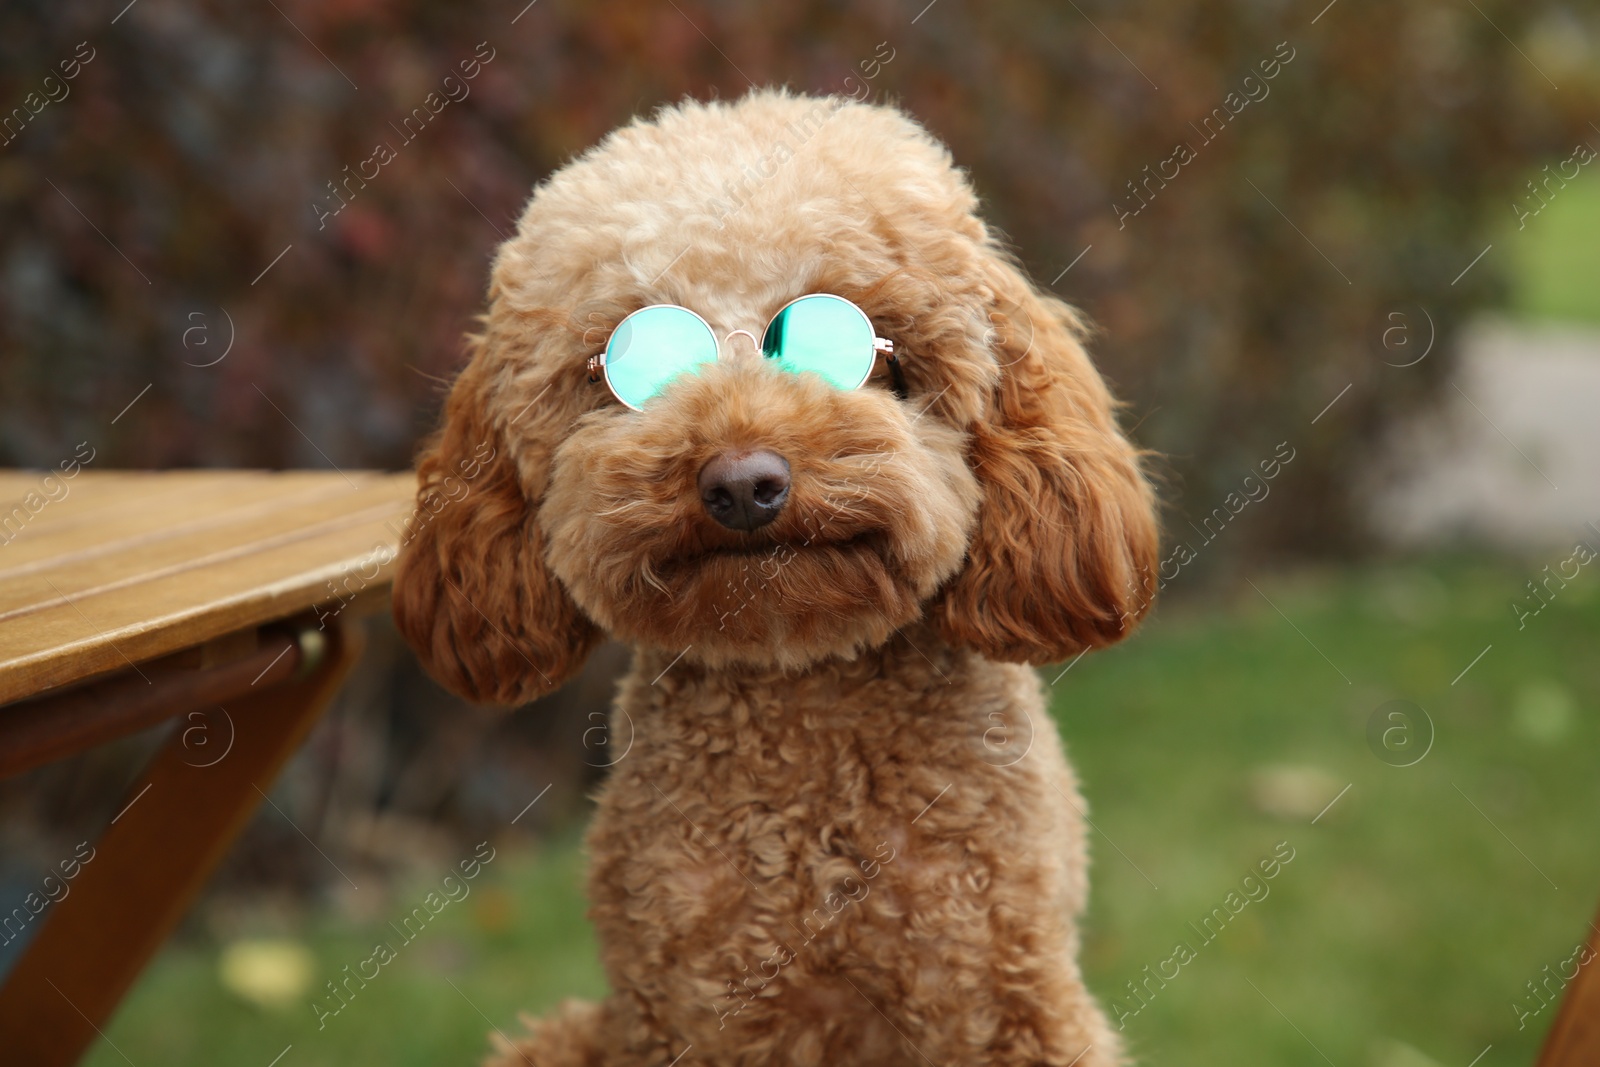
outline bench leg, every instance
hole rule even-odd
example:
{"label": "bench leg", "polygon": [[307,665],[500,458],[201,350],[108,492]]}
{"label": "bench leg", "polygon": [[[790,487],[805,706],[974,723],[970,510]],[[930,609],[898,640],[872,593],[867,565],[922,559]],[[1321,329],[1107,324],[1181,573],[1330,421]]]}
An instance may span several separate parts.
{"label": "bench leg", "polygon": [[0,1034],[4,1034],[5,1062],[34,1067],[63,1067],[75,1063],[103,1030],[123,996],[167,938],[259,804],[284,763],[293,754],[333,698],[361,651],[360,629],[336,626],[326,632],[328,646],[312,674],[226,702],[236,735],[227,756],[208,767],[191,766],[193,751],[184,747],[181,724],[127,795],[132,802],[102,835],[92,861],[82,867],[66,896],[50,906],[34,939],[0,991]]}
{"label": "bench leg", "polygon": [[1600,1062],[1600,957],[1600,923],[1598,914],[1587,941],[1589,963],[1581,963],[1579,972],[1568,986],[1539,1058],[1537,1067],[1589,1067]]}

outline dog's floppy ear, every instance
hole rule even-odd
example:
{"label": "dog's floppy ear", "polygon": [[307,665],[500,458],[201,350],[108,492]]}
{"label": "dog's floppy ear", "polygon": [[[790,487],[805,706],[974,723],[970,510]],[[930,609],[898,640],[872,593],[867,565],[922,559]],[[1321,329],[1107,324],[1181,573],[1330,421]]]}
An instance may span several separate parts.
{"label": "dog's floppy ear", "polygon": [[1001,369],[984,418],[971,426],[970,462],[985,495],[965,568],[945,591],[933,614],[946,639],[1000,661],[1054,663],[1086,649],[1110,644],[1127,635],[1149,607],[1154,593],[1158,537],[1153,493],[1141,470],[1138,454],[1116,425],[1116,404],[1080,342],[1085,331],[1074,311],[1059,299],[1042,295],[1011,264],[994,260],[995,322],[1003,327],[991,346]]}
{"label": "dog's floppy ear", "polygon": [[503,430],[493,422],[483,360],[475,358],[452,387],[443,428],[427,445],[419,459],[417,508],[396,571],[392,608],[397,627],[431,675],[456,694],[479,703],[518,704],[547,693],[577,671],[599,638],[598,630],[578,609],[544,562],[544,540],[536,521],[536,502],[524,491],[516,457],[507,449]]}

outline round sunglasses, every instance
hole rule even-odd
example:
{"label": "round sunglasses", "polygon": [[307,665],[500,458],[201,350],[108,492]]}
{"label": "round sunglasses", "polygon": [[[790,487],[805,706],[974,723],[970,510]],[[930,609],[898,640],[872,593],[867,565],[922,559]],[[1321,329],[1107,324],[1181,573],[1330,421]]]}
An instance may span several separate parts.
{"label": "round sunglasses", "polygon": [[[817,293],[799,297],[781,308],[768,324],[759,345],[765,357],[776,360],[781,369],[794,373],[813,372],[841,390],[855,390],[870,377],[878,352],[884,353],[895,374],[896,393],[903,392],[892,341],[878,337],[867,315],[855,303],[834,295]],[[718,358],[719,343],[710,325],[697,313],[676,304],[656,304],[631,313],[614,329],[603,353],[588,358],[590,381],[604,380],[617,399],[632,410],[641,410],[645,401],[660,393],[672,380]]]}

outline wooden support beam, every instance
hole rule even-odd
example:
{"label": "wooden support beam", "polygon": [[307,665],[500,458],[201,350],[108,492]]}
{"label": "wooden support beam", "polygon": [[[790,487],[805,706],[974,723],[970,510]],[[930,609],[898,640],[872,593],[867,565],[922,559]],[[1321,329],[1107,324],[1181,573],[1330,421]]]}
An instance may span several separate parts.
{"label": "wooden support beam", "polygon": [[0,1023],[5,1061],[35,1067],[63,1067],[75,1063],[103,1031],[121,998],[168,936],[268,791],[276,775],[329,704],[360,653],[360,630],[336,622],[326,633],[326,646],[310,675],[269,688],[245,686],[226,702],[235,730],[233,747],[221,761],[198,767],[177,730],[128,793],[124,808],[96,844],[95,857],[81,868],[68,895],[50,906],[34,939],[0,991]]}
{"label": "wooden support beam", "polygon": [[1538,1062],[1538,1067],[1594,1067],[1600,1063],[1600,914],[1589,931],[1587,959],[1566,989],[1563,1000],[1547,1037]]}
{"label": "wooden support beam", "polygon": [[293,629],[276,626],[261,635],[253,628],[242,633],[250,641],[248,650],[238,645],[235,654],[207,664],[211,646],[196,647],[190,655],[177,655],[29,700],[0,706],[0,778],[12,776],[175,717],[209,710],[250,688],[272,688],[296,674],[301,664],[300,643]]}

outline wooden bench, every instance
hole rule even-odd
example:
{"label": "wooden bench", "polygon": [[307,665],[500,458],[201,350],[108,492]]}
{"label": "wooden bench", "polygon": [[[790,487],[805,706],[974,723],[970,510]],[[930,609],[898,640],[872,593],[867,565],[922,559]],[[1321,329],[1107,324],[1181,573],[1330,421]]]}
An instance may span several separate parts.
{"label": "wooden bench", "polygon": [[31,939],[0,990],[0,1060],[39,1067],[75,1063],[100,1033],[119,1002],[183,914],[337,690],[361,651],[359,617],[386,605],[393,559],[413,507],[413,474],[233,471],[113,472],[79,470],[74,475],[0,471],[0,606],[0,776],[8,776],[183,715],[122,801],[58,902],[39,895],[0,903],[0,918]]}
{"label": "wooden bench", "polygon": [[1562,1003],[1547,1035],[1537,1067],[1593,1067],[1600,1064],[1600,915],[1596,915],[1585,940],[1590,956],[1590,962],[1581,966],[1577,975],[1562,993]]}

